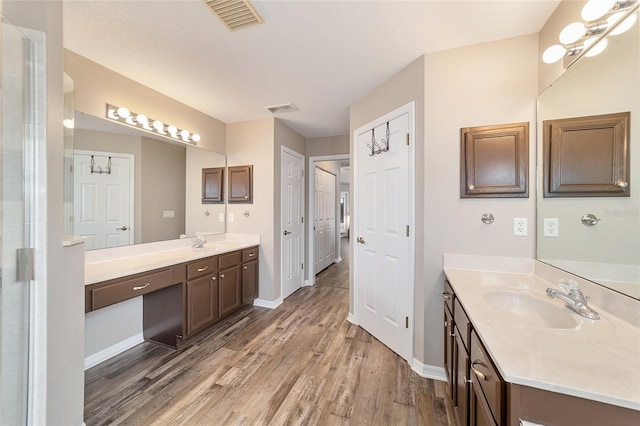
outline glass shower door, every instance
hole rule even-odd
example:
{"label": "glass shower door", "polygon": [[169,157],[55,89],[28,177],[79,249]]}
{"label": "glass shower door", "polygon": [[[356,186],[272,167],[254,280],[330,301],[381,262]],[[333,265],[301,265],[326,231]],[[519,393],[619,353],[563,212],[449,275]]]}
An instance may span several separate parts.
{"label": "glass shower door", "polygon": [[33,165],[33,121],[31,93],[30,44],[29,38],[3,18],[0,24],[0,109],[0,268],[0,425],[27,424],[29,379],[30,276],[21,261],[29,258],[29,251],[24,249],[31,246],[31,208]]}

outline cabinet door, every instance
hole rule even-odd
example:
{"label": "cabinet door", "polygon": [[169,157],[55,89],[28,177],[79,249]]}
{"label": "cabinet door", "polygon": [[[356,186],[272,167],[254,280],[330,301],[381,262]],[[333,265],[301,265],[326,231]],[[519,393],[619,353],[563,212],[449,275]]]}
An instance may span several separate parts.
{"label": "cabinet door", "polygon": [[470,399],[469,422],[469,426],[498,426],[494,419],[480,387],[473,383],[470,387]]}
{"label": "cabinet door", "polygon": [[449,392],[453,399],[453,379],[454,378],[453,347],[454,341],[452,336],[454,328],[452,316],[445,302],[444,309],[444,366],[449,384]]}
{"label": "cabinet door", "polygon": [[234,311],[241,306],[242,295],[241,294],[241,273],[240,266],[234,267],[220,271],[219,278],[219,297],[220,317],[223,317]]}
{"label": "cabinet door", "polygon": [[252,203],[252,165],[248,165],[246,166],[231,166],[227,168],[228,172],[229,189],[228,200],[229,203]]}
{"label": "cabinet door", "polygon": [[455,401],[455,408],[460,424],[464,426],[469,424],[468,416],[469,408],[469,389],[470,379],[469,381],[470,364],[469,357],[462,340],[462,336],[456,331],[455,342],[455,353],[456,357],[455,364],[455,384],[456,388],[454,392],[456,396]]}
{"label": "cabinet door", "polygon": [[187,282],[187,334],[189,335],[201,329],[210,324],[219,318],[218,303],[218,281],[217,274],[210,274]]}
{"label": "cabinet door", "polygon": [[258,296],[258,261],[253,261],[242,264],[242,303],[245,304],[249,303]]}

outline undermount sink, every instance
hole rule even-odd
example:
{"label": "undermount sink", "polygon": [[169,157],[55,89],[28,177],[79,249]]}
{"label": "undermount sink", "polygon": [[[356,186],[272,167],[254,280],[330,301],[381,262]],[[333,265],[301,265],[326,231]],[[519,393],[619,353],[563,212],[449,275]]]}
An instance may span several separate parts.
{"label": "undermount sink", "polygon": [[574,314],[565,307],[557,306],[553,303],[531,295],[524,293],[508,291],[491,291],[484,294],[484,300],[490,305],[517,317],[522,318],[524,325],[543,328],[566,329],[572,329],[578,327],[578,321],[574,318]]}

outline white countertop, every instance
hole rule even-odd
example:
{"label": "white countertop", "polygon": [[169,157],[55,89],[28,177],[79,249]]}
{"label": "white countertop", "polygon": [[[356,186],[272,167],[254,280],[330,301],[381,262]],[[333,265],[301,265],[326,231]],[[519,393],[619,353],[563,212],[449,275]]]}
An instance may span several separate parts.
{"label": "white countertop", "polygon": [[191,247],[195,239],[193,238],[160,243],[145,244],[87,252],[85,263],[85,285],[88,285],[112,279],[149,271],[212,256],[226,253],[259,245],[260,241],[259,236],[236,235],[224,235],[207,237],[208,241],[203,248],[195,249]]}
{"label": "white countertop", "polygon": [[[566,308],[563,302],[546,296],[545,291],[548,287],[557,288],[557,284],[542,277],[537,271],[549,266],[533,264],[529,268],[519,259],[519,267],[500,270],[480,267],[477,263],[465,266],[458,260],[450,260],[457,255],[445,255],[444,271],[474,327],[503,377],[507,382],[585,398],[640,411],[640,328],[635,320],[640,312],[640,302],[612,293],[603,298],[601,290],[580,281],[580,286],[586,296],[595,295],[588,305],[600,313],[601,320],[589,320]],[[617,304],[625,305],[619,310],[625,318],[620,318],[605,309]],[[519,296],[532,303],[523,308],[517,307]],[[625,298],[613,304],[604,300],[613,297]],[[533,305],[532,312],[524,312]]]}

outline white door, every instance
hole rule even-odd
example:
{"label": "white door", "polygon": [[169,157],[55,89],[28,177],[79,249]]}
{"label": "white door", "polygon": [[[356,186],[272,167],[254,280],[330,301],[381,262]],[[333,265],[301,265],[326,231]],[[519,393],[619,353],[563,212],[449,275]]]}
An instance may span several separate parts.
{"label": "white door", "polygon": [[281,249],[282,267],[282,294],[283,300],[301,287],[304,279],[303,273],[304,239],[303,221],[304,209],[304,194],[303,190],[304,180],[304,160],[301,155],[283,147],[282,151],[281,194],[281,219],[282,241]]}
{"label": "white door", "polygon": [[[412,295],[410,249],[410,239],[407,234],[410,221],[410,204],[409,147],[406,142],[409,132],[409,114],[405,113],[388,121],[389,133],[389,151],[371,155],[372,128],[357,134],[357,200],[357,211],[354,223],[356,240],[354,249],[357,260],[357,322],[374,336],[409,362],[412,355],[412,316],[411,311]],[[387,140],[387,121],[379,125],[374,124],[377,146],[385,147],[380,138]]]}
{"label": "white door", "polygon": [[314,220],[314,272],[317,274],[335,262],[336,244],[336,207],[335,200],[336,176],[333,174],[318,167],[315,167],[315,201],[314,205],[315,209]]}
{"label": "white door", "polygon": [[133,164],[133,156],[126,154],[115,154],[99,152],[75,151],[74,156],[74,233],[80,236],[87,237],[85,244],[87,249],[107,248],[131,244],[134,242],[132,190],[133,176],[132,168]]}

